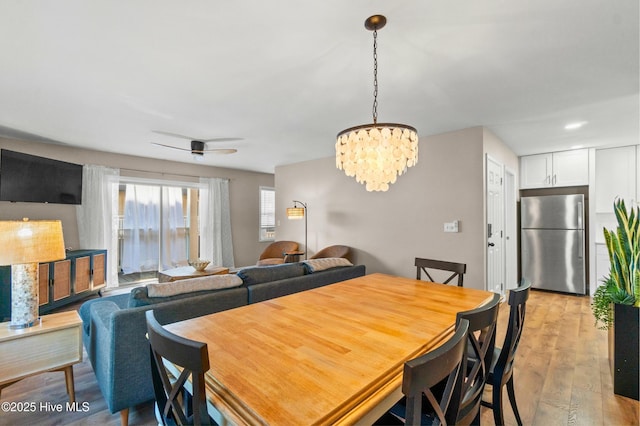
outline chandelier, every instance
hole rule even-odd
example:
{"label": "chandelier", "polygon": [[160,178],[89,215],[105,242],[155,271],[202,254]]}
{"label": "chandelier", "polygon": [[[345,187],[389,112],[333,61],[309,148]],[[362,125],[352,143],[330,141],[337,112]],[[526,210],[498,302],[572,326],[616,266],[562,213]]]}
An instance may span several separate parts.
{"label": "chandelier", "polygon": [[373,32],[374,84],[373,123],[351,127],[338,133],[336,144],[336,167],[344,171],[347,176],[356,178],[357,182],[366,184],[366,191],[387,191],[390,184],[395,183],[398,176],[403,174],[407,168],[416,165],[418,158],[418,136],[415,128],[404,124],[388,123],[377,123],[377,98],[378,92],[377,69],[377,31],[385,26],[386,18],[381,15],[375,15],[368,18],[365,22],[365,28]]}

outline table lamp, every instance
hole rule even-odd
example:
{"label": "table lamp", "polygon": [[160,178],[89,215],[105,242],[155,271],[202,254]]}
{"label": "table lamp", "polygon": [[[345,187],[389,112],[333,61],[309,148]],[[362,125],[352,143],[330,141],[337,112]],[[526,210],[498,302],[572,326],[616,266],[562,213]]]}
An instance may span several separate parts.
{"label": "table lamp", "polygon": [[66,257],[61,221],[30,221],[26,218],[21,221],[0,221],[0,265],[11,265],[11,315],[10,328],[28,328],[39,322],[39,293],[39,269],[38,264],[62,259]]}

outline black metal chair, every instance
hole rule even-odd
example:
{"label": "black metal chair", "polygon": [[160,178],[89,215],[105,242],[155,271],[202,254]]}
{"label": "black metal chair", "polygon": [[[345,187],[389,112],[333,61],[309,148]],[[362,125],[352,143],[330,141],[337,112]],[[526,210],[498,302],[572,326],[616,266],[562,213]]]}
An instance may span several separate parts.
{"label": "black metal chair", "polygon": [[437,282],[428,271],[430,269],[440,270],[452,272],[452,275],[442,282],[443,284],[447,284],[455,278],[457,277],[457,285],[461,287],[463,286],[463,276],[466,272],[466,264],[460,263],[429,259],[419,258],[415,258],[415,265],[417,269],[417,274],[416,279],[421,280],[421,273],[424,272],[429,280],[433,282]]}
{"label": "black metal chair", "polygon": [[[461,320],[458,324],[454,335],[441,346],[423,355],[405,363],[403,374],[402,391],[405,398],[374,423],[378,425],[392,425],[396,424],[415,425],[429,424],[440,425],[455,424],[457,418],[461,396],[462,383],[466,366],[466,347],[469,324],[467,320]],[[444,391],[433,393],[432,388],[444,382]]]}
{"label": "black metal chair", "polygon": [[519,287],[510,291],[508,302],[510,306],[510,312],[507,331],[502,348],[495,348],[494,359],[490,371],[487,384],[492,386],[492,402],[482,401],[482,405],[492,408],[496,425],[505,425],[504,420],[502,402],[502,389],[506,385],[509,399],[518,425],[522,425],[522,421],[517,407],[515,394],[513,374],[513,365],[516,352],[521,336],[523,330],[526,310],[526,301],[528,300],[531,284],[525,283]]}
{"label": "black metal chair", "polygon": [[483,306],[472,310],[457,313],[457,324],[466,319],[469,323],[469,327],[467,347],[467,365],[465,378],[463,382],[461,395],[462,395],[458,417],[455,423],[457,425],[480,424],[480,407],[485,384],[488,378],[494,355],[497,317],[501,296],[495,293],[493,299]]}
{"label": "black metal chair", "polygon": [[[154,390],[158,410],[164,425],[184,425],[188,424],[201,425],[216,424],[209,417],[207,411],[204,374],[210,368],[207,348],[207,344],[180,337],[168,331],[156,320],[153,310],[148,310],[146,314],[148,337],[150,343],[151,365]],[[163,359],[183,368],[177,380],[172,380],[175,376],[167,371]],[[189,376],[191,376],[191,393],[184,388]]]}

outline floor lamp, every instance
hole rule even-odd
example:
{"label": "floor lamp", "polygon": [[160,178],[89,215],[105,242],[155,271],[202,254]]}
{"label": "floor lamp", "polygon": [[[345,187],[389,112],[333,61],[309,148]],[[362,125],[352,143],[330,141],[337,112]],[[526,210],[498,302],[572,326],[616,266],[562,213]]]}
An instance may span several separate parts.
{"label": "floor lamp", "polygon": [[61,221],[30,221],[26,218],[21,221],[0,221],[0,265],[11,265],[11,315],[10,328],[27,328],[39,323],[39,263],[48,262],[63,259],[66,257]]}
{"label": "floor lamp", "polygon": [[[305,249],[305,261],[307,258],[308,249],[307,242],[307,204],[297,200],[293,200],[294,203],[294,207],[286,209],[286,214],[288,219],[295,220],[299,220],[304,218],[305,224],[305,241],[304,245]],[[298,207],[299,203],[302,207]]]}

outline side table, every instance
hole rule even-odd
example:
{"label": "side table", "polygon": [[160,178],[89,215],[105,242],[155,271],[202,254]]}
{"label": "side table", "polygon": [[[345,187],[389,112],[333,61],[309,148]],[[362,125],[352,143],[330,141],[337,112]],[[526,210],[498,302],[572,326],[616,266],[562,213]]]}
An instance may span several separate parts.
{"label": "side table", "polygon": [[41,316],[41,324],[22,329],[9,329],[9,322],[0,323],[0,392],[6,387],[29,376],[51,371],[64,371],[67,391],[71,403],[75,402],[75,396],[73,372],[73,365],[82,361],[81,319],[76,311],[68,311],[59,313]]}
{"label": "side table", "polygon": [[295,263],[300,261],[300,256],[305,254],[305,252],[301,251],[289,251],[291,252],[286,252],[284,253],[285,257],[285,263]]}

